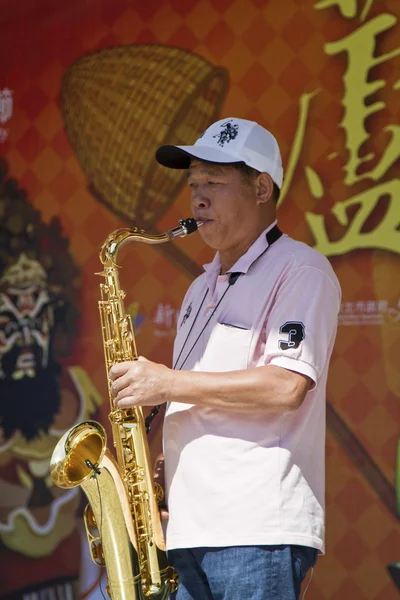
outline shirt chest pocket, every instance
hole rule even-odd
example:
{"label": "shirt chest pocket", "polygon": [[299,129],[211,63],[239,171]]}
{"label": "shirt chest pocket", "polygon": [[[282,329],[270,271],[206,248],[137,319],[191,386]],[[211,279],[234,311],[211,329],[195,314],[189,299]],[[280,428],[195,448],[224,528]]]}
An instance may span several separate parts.
{"label": "shirt chest pocket", "polygon": [[201,371],[208,372],[222,372],[245,369],[248,368],[250,345],[252,334],[250,330],[243,329],[230,325],[226,325],[217,323],[213,325],[208,341],[206,343],[200,365]]}

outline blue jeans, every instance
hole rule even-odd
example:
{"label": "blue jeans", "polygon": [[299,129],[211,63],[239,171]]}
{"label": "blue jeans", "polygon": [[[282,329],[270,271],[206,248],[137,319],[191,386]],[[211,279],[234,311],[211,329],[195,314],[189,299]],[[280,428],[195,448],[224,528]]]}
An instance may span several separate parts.
{"label": "blue jeans", "polygon": [[312,548],[301,546],[280,545],[276,546],[243,546],[219,548],[197,548],[172,550],[168,552],[169,561],[178,573],[179,583],[178,591],[171,596],[171,600],[298,600],[300,593],[300,586],[308,570],[315,564],[318,551]]}

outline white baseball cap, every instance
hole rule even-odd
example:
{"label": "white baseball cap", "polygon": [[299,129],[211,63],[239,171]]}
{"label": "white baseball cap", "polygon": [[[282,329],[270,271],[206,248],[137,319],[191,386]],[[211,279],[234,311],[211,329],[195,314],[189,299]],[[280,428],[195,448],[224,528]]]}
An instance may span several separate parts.
{"label": "white baseball cap", "polygon": [[260,172],[267,172],[279,188],[281,188],[283,179],[283,171],[280,150],[276,139],[270,132],[255,122],[238,118],[225,118],[211,125],[192,146],[185,146],[163,145],[156,152],[156,159],[161,165],[175,169],[187,169],[190,165],[191,158],[222,164],[244,163]]}

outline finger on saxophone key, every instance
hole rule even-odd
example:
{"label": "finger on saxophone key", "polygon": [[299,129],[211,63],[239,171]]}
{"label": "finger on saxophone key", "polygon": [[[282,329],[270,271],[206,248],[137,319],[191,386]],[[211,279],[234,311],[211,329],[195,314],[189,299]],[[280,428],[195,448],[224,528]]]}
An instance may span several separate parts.
{"label": "finger on saxophone key", "polygon": [[115,380],[124,375],[125,375],[132,365],[133,361],[123,361],[125,362],[116,363],[112,365],[109,371],[109,378],[114,381]]}

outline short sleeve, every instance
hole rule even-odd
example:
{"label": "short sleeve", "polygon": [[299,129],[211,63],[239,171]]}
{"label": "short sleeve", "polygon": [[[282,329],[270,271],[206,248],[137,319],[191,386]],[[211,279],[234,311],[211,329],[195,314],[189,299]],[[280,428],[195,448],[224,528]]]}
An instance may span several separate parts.
{"label": "short sleeve", "polygon": [[336,334],[341,295],[339,283],[323,271],[313,267],[306,266],[298,269],[289,274],[279,289],[273,306],[267,318],[266,325],[266,341],[263,359],[264,364],[278,366],[307,375],[317,384],[319,377],[328,365]]}

